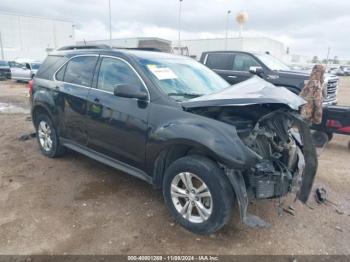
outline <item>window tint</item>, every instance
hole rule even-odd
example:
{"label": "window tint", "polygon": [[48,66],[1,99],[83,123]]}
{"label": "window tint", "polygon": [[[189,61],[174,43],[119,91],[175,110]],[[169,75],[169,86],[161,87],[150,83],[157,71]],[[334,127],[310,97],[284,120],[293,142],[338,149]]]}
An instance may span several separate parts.
{"label": "window tint", "polygon": [[243,54],[237,54],[235,57],[233,65],[233,70],[238,71],[244,71],[248,72],[250,67],[253,66],[260,66],[251,56]]}
{"label": "window tint", "polygon": [[63,81],[64,77],[65,69],[66,71],[67,64],[65,64],[57,73],[55,77],[57,81]]}
{"label": "window tint", "polygon": [[95,67],[98,57],[96,56],[80,56],[78,57],[72,58],[68,63],[66,69],[64,77],[64,81],[69,83],[81,85],[90,87],[93,77]]}
{"label": "window tint", "polygon": [[[50,80],[52,80],[52,78],[54,74],[63,63],[67,61],[67,58],[62,56],[48,56],[40,67],[36,75],[36,78],[40,78]],[[15,66],[15,63],[12,65]]]}
{"label": "window tint", "polygon": [[140,87],[140,89],[145,89],[141,81],[136,74],[129,65],[122,61],[118,59],[110,58],[103,58],[100,68],[97,88],[106,91],[110,92],[114,92],[115,87],[120,84],[124,84],[135,85]]}
{"label": "window tint", "polygon": [[207,66],[212,69],[227,70],[232,70],[233,60],[233,54],[224,54],[220,53],[222,54],[208,54],[207,58],[206,63]]}

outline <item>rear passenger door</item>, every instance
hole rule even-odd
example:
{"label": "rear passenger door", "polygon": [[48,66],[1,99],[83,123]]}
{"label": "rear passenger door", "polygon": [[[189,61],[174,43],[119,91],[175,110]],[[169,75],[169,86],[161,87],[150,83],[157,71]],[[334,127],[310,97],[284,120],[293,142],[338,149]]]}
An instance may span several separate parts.
{"label": "rear passenger door", "polygon": [[96,66],[98,59],[98,55],[80,55],[70,59],[68,62],[59,69],[55,76],[56,84],[56,90],[58,91],[58,95],[57,99],[61,101],[55,103],[62,105],[58,110],[63,111],[59,114],[61,118],[59,122],[63,124],[61,128],[62,132],[61,137],[68,139],[84,146],[87,144],[86,118],[87,108],[87,98],[92,82]]}
{"label": "rear passenger door", "polygon": [[144,167],[146,139],[147,135],[147,122],[149,107],[149,101],[140,101],[134,98],[119,97],[114,95],[114,88],[120,84],[124,84],[136,86],[147,92],[147,88],[141,78],[133,67],[128,62],[121,58],[115,57],[101,56],[99,68],[99,73],[95,83],[88,96],[88,136],[89,138],[88,147],[96,151],[140,169]]}

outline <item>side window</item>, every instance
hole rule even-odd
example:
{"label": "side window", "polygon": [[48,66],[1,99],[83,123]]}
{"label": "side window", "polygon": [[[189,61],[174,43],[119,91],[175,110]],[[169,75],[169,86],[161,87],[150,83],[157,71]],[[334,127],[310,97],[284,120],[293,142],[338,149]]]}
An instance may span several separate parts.
{"label": "side window", "polygon": [[55,77],[57,81],[63,81],[64,77],[65,69],[66,71],[67,64],[66,64],[57,72]]}
{"label": "side window", "polygon": [[244,54],[237,54],[235,57],[233,65],[233,70],[238,71],[242,71],[249,72],[249,68],[252,66],[260,66],[254,59],[254,58],[248,55]]}
{"label": "side window", "polygon": [[120,84],[126,84],[139,86],[141,90],[144,88],[143,84],[139,78],[130,66],[123,61],[118,59],[112,58],[103,58],[101,64],[99,72],[97,88],[104,91],[113,92],[115,87]]}
{"label": "side window", "polygon": [[48,80],[52,80],[54,74],[65,61],[67,61],[67,58],[62,56],[57,56],[49,55],[45,60],[43,64],[40,66],[38,71],[36,75],[36,78],[46,79]]}
{"label": "side window", "polygon": [[78,57],[72,58],[68,63],[65,72],[64,77],[64,81],[69,83],[81,85],[90,87],[92,82],[95,67],[98,57],[96,56],[80,56]]}
{"label": "side window", "polygon": [[233,60],[234,55],[232,54],[217,53],[219,54],[212,53],[214,54],[208,54],[206,62],[206,66],[212,69],[227,70],[232,70]]}

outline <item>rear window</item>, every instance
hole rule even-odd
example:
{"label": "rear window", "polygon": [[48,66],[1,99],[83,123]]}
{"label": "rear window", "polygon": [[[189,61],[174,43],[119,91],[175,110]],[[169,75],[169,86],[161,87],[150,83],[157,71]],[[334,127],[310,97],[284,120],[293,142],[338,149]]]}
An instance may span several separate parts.
{"label": "rear window", "polygon": [[36,75],[36,78],[46,79],[48,80],[52,80],[54,74],[63,63],[67,61],[67,58],[62,56],[48,56],[45,60],[43,64],[40,66],[38,71]]}
{"label": "rear window", "polygon": [[98,57],[96,56],[81,56],[73,58],[68,62],[65,72],[64,77],[64,82],[90,87],[92,82],[94,72],[96,64]]}
{"label": "rear window", "polygon": [[217,54],[208,54],[205,64],[210,68],[212,69],[227,70],[232,70],[233,66],[233,59],[234,55],[232,54],[219,53]]}

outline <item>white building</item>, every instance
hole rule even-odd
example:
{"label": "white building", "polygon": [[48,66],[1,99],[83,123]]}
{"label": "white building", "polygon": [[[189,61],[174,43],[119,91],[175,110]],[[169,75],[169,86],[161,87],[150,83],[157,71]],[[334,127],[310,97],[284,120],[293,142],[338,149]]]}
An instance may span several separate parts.
{"label": "white building", "polygon": [[37,60],[43,60],[47,54],[47,52],[65,45],[75,45],[74,25],[73,22],[48,18],[37,17],[8,13],[0,13],[0,32],[1,36],[0,47],[0,59],[13,60],[20,58],[25,58]]}
{"label": "white building", "polygon": [[[236,50],[234,51],[260,52],[269,52],[271,55],[281,59],[287,62],[290,60],[287,50],[283,43],[273,39],[265,37],[246,37],[242,38],[236,37],[238,38],[228,38],[226,43],[226,38],[204,39],[181,40],[181,47],[188,49],[189,55],[199,59],[202,52],[207,51]],[[176,40],[174,44],[177,44]]]}

